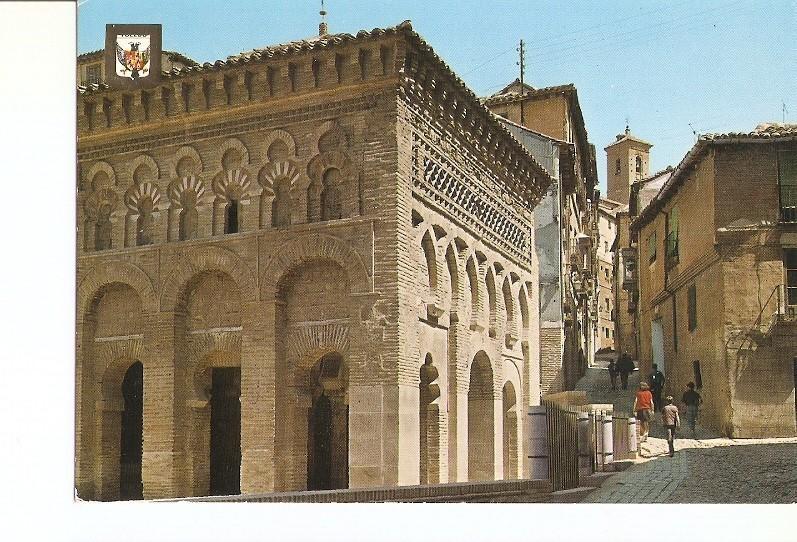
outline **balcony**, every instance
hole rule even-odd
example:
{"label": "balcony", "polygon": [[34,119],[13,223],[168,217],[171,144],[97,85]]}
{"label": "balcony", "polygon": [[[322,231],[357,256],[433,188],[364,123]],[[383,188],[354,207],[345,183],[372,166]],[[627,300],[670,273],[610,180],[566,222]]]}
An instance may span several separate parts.
{"label": "balcony", "polygon": [[622,289],[628,291],[634,290],[636,288],[637,276],[637,256],[635,248],[622,248],[621,253],[623,265],[623,274]]}
{"label": "balcony", "polygon": [[676,230],[671,232],[666,236],[665,243],[665,257],[666,269],[669,270],[679,263],[679,254],[678,231]]}
{"label": "balcony", "polygon": [[797,223],[797,185],[781,185],[780,190],[780,218],[782,222],[789,223]]}

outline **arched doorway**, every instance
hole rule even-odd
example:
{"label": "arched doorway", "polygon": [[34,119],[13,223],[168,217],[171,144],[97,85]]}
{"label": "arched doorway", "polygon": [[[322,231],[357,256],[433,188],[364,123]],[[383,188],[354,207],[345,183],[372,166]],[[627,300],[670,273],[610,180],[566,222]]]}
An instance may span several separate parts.
{"label": "arched doorway", "polygon": [[493,373],[489,357],[481,350],[475,357],[471,365],[468,395],[468,476],[470,481],[494,480],[495,473],[494,458],[495,454],[494,431]]}
{"label": "arched doorway", "polygon": [[231,495],[240,493],[241,440],[240,367],[213,367],[211,374],[212,386],[210,405],[210,495]]}
{"label": "arched doorway", "polygon": [[506,382],[503,388],[503,399],[502,403],[503,407],[503,463],[504,479],[518,479],[518,437],[517,439],[518,427],[517,404],[515,389],[511,382]]}
{"label": "arched doorway", "polygon": [[189,279],[181,296],[175,318],[178,342],[175,351],[176,362],[183,384],[178,391],[183,399],[179,414],[181,426],[186,428],[175,436],[176,445],[186,449],[187,493],[193,496],[240,494],[241,438],[241,368],[240,335],[242,331],[241,297],[238,285],[228,274],[216,270],[200,272]]}
{"label": "arched doorway", "polygon": [[311,377],[315,381],[312,403],[308,413],[307,466],[307,489],[312,490],[340,489],[348,487],[348,406],[346,396],[346,387],[345,370],[342,356],[336,351],[323,356],[311,372]]}
{"label": "arched doorway", "polygon": [[121,432],[119,466],[120,470],[119,481],[119,499],[124,500],[143,499],[142,470],[143,419],[143,364],[137,360],[127,370],[122,381],[121,392],[124,405],[121,417]]}

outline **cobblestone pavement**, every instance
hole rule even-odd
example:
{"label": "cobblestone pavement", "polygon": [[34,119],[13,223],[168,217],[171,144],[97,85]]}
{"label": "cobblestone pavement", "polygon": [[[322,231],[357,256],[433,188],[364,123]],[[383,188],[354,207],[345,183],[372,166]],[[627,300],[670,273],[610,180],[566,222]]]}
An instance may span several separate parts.
{"label": "cobblestone pavement", "polygon": [[[641,445],[641,457],[636,464],[612,477],[585,498],[584,502],[601,503],[797,503],[797,438],[757,439],[728,439],[699,426],[693,436],[689,429],[682,429],[675,442],[676,453],[672,459],[668,455],[664,431],[657,413],[652,424],[649,440]],[[629,413],[633,402],[633,394],[639,382],[638,371],[629,380],[628,390],[611,390],[606,369],[599,365],[588,369],[586,375],[578,382],[576,389],[587,391],[589,402],[613,403],[616,412]]]}

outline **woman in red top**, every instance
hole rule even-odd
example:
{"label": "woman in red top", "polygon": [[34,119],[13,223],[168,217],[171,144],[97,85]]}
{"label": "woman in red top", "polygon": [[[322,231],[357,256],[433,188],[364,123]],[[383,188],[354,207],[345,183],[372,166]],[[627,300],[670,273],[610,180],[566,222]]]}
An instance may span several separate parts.
{"label": "woman in red top", "polygon": [[633,409],[641,426],[641,442],[646,441],[649,433],[649,424],[654,406],[653,405],[653,397],[646,382],[640,382],[639,389],[636,393]]}

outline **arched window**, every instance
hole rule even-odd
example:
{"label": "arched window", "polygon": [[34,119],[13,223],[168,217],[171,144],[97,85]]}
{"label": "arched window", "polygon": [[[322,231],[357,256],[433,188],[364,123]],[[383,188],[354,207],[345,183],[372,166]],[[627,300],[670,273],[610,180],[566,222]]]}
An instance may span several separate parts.
{"label": "arched window", "polygon": [[277,227],[289,226],[291,222],[291,207],[290,184],[290,180],[284,177],[277,180],[274,184],[274,199],[272,203],[272,226]]}
{"label": "arched window", "polygon": [[502,290],[505,308],[505,313],[507,332],[514,331],[514,308],[510,282],[508,278],[506,278],[503,284]]}
{"label": "arched window", "polygon": [[496,337],[496,287],[492,269],[488,269],[485,280],[486,284],[489,311],[488,318],[489,326],[488,333],[490,337]]}
{"label": "arched window", "polygon": [[330,168],[324,174],[322,178],[322,186],[320,198],[321,210],[321,220],[324,221],[338,219],[342,218],[341,183],[340,169]]}
{"label": "arched window", "polygon": [[470,297],[471,317],[474,321],[478,319],[478,298],[479,294],[478,289],[478,284],[477,271],[473,259],[469,259],[466,266],[466,270],[468,281]]}
{"label": "arched window", "polygon": [[110,205],[104,204],[98,208],[98,215],[95,227],[95,250],[101,250],[110,249],[112,244],[112,226],[110,217],[111,211]]}
{"label": "arched window", "polygon": [[153,232],[154,224],[152,199],[147,198],[140,203],[139,211],[139,215],[137,219],[136,240],[136,245],[139,246],[153,244]]}
{"label": "arched window", "polygon": [[620,174],[621,172],[621,161],[618,157],[618,159],[616,159],[616,163],[615,174]]}
{"label": "arched window", "polygon": [[239,220],[239,201],[232,199],[227,205],[225,211],[225,234],[231,234],[238,233],[240,225]]}
{"label": "arched window", "polygon": [[424,236],[422,242],[422,246],[425,258],[427,269],[428,286],[433,292],[437,285],[437,269],[434,244],[428,231]]}
{"label": "arched window", "polygon": [[642,159],[640,156],[636,156],[635,161],[635,170],[638,177],[642,175]]}

